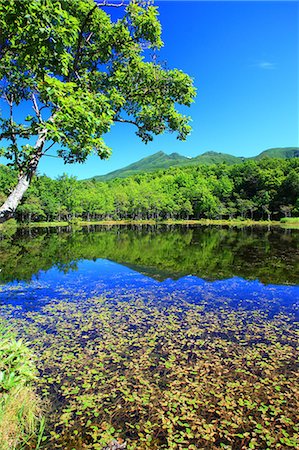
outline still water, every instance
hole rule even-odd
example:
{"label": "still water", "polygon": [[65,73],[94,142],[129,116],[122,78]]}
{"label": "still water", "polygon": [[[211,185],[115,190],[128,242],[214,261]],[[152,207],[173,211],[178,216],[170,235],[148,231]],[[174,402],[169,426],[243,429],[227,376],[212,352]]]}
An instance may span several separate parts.
{"label": "still water", "polygon": [[208,301],[212,307],[224,298],[234,305],[246,302],[251,306],[258,305],[265,300],[278,306],[296,309],[299,293],[299,230],[289,230],[254,228],[233,229],[213,227],[115,227],[97,227],[93,230],[83,229],[74,233],[32,230],[29,236],[27,231],[12,238],[0,241],[1,258],[0,262],[1,302],[21,305],[26,309],[38,308],[52,299],[81,300],[95,296],[113,296],[117,293],[118,297],[129,298],[136,295],[164,299],[178,296],[182,299],[193,302]]}
{"label": "still water", "polygon": [[295,419],[295,399],[298,394],[294,365],[298,356],[299,248],[299,231],[262,228],[189,227],[177,226],[136,227],[115,226],[73,230],[31,230],[0,240],[0,303],[3,317],[11,322],[21,337],[27,339],[39,359],[40,391],[49,401],[48,449],[102,449],[114,439],[127,440],[127,449],[195,449],[296,448],[299,443]]}

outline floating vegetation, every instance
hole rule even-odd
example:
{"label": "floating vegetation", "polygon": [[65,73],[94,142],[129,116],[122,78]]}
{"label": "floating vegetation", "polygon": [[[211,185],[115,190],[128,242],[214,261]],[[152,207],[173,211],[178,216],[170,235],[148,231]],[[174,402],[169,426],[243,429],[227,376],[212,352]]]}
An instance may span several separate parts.
{"label": "floating vegetation", "polygon": [[[217,450],[278,449],[299,448],[298,410],[299,406],[298,365],[298,270],[298,231],[291,231],[251,229],[237,230],[203,227],[162,227],[121,227],[101,228],[91,234],[84,230],[71,234],[33,231],[30,237],[25,232],[0,240],[1,266],[0,278],[6,285],[0,286],[1,314],[30,346],[36,357],[39,373],[37,384],[39,395],[47,406],[46,441],[37,443],[45,450],[123,450]],[[31,440],[24,449],[33,450],[35,443]]]}
{"label": "floating vegetation", "polygon": [[299,448],[298,406],[298,325],[291,314],[279,313],[270,317],[265,309],[232,309],[223,298],[223,305],[214,310],[205,303],[195,305],[176,298],[163,298],[145,301],[141,298],[133,300],[103,299],[94,298],[78,302],[53,301],[39,310],[15,315],[11,319],[20,334],[29,340],[39,362],[39,388],[42,395],[52,406],[47,421],[48,439],[45,448],[70,450],[92,449],[101,450],[116,442],[129,450],[194,449],[278,449]]}

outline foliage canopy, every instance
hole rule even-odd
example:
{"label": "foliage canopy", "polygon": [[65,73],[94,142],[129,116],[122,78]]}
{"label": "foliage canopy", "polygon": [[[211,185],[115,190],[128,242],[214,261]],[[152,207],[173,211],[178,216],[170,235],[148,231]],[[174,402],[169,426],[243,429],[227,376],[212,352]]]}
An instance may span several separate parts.
{"label": "foliage canopy", "polygon": [[[177,111],[176,105],[190,105],[195,95],[192,78],[178,69],[168,70],[145,54],[145,50],[154,52],[163,46],[157,7],[132,1],[125,7],[121,18],[114,19],[107,12],[107,8],[124,4],[110,4],[93,0],[0,0],[0,95],[8,102],[0,117],[0,139],[9,144],[0,150],[0,155],[8,159],[19,175],[19,184],[0,211],[0,216],[14,211],[27,188],[37,168],[40,159],[52,145],[59,144],[58,154],[66,163],[84,162],[89,154],[94,152],[102,158],[109,158],[110,152],[102,137],[117,122],[133,124],[137,129],[136,134],[145,142],[152,140],[153,136],[168,131],[177,132],[179,139],[185,139],[190,131],[189,118]],[[16,121],[22,114],[15,114],[16,107],[32,102],[33,114]],[[30,140],[34,135],[37,139],[35,144]],[[45,142],[51,143],[46,149]]]}
{"label": "foliage canopy", "polygon": [[1,94],[12,108],[24,101],[33,101],[34,114],[27,117],[24,123],[17,123],[11,114],[1,117],[1,138],[10,140],[10,144],[1,154],[11,160],[17,169],[26,170],[32,154],[36,153],[36,147],[27,144],[19,146],[20,139],[26,139],[40,133],[46,134],[48,139],[62,145],[59,155],[67,162],[83,162],[93,150],[102,158],[108,157],[110,153],[101,136],[108,132],[113,122],[129,122],[137,126],[137,135],[145,142],[152,140],[153,136],[166,130],[177,131],[179,139],[185,139],[190,130],[188,119],[175,109],[175,103],[190,105],[195,94],[191,78],[179,70],[166,70],[156,63],[146,61],[143,55],[143,48],[159,49],[162,45],[160,24],[157,18],[157,8],[153,6],[143,6],[134,1],[128,4],[122,18],[114,21],[98,2],[91,0],[25,0],[21,2],[17,0],[0,1],[0,23],[1,27],[0,48],[1,64],[0,68]]}

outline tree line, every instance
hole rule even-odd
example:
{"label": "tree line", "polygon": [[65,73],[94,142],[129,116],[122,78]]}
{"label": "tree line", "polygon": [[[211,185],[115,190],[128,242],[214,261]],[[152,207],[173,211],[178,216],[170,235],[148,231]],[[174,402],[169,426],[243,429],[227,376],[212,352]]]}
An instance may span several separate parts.
{"label": "tree line", "polygon": [[[270,220],[299,215],[299,159],[266,159],[258,161],[249,161],[234,165],[220,164],[208,166],[204,165],[186,168],[173,168],[132,176],[125,179],[117,179],[106,182],[100,182],[93,179],[82,181],[65,174],[56,179],[52,179],[44,175],[34,177],[32,184],[17,209],[16,219],[23,222],[40,221],[71,221],[81,218],[86,221],[131,219],[135,220],[200,219],[204,218],[215,219],[232,219],[236,218],[260,220]],[[6,197],[15,184],[17,173],[3,165],[0,169],[0,201]]]}
{"label": "tree line", "polygon": [[118,225],[91,225],[70,233],[67,227],[55,227],[49,231],[42,228],[33,231],[29,228],[24,228],[18,233],[0,239],[0,283],[8,283],[14,280],[29,282],[54,267],[64,273],[79,270],[81,260],[95,261],[100,258],[116,262],[157,280],[162,281],[168,278],[177,279],[190,274],[210,281],[231,278],[235,276],[253,280],[259,279],[262,283],[284,285],[297,283],[299,278],[299,265],[295,263],[299,244],[299,233],[277,227],[268,232],[258,227],[208,227],[169,225],[159,223],[154,225],[141,225],[137,224],[128,226]]}

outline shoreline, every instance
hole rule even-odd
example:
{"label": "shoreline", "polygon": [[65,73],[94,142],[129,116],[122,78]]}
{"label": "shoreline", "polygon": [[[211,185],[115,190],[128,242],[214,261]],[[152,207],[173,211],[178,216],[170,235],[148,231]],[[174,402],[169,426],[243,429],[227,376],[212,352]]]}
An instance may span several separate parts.
{"label": "shoreline", "polygon": [[127,220],[124,219],[120,220],[109,220],[87,221],[78,221],[78,223],[73,224],[65,221],[57,222],[40,222],[22,223],[18,223],[18,228],[44,228],[67,227],[71,227],[75,228],[79,227],[94,226],[135,225],[182,225],[219,226],[243,227],[252,226],[267,226],[294,229],[299,229],[299,222],[288,222],[284,223],[279,221],[268,221],[240,220],[234,219],[230,220],[212,219],[186,220],[163,220],[159,221],[153,220]]}

